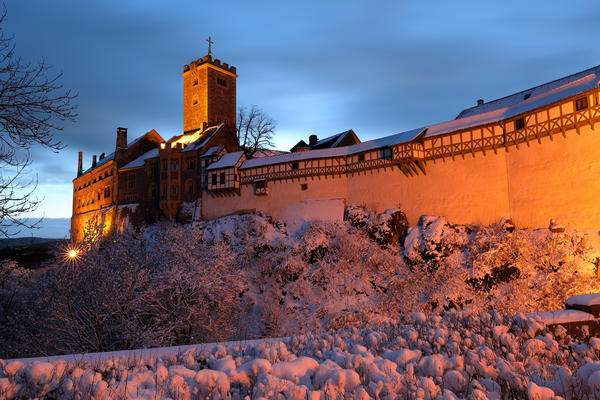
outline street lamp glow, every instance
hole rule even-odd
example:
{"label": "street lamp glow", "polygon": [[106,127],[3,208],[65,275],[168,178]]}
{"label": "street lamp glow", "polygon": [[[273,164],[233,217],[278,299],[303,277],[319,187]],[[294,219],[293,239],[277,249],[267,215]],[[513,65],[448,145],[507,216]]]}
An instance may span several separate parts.
{"label": "street lamp glow", "polygon": [[69,250],[67,254],[70,259],[72,259],[76,258],[79,252],[78,250],[72,249],[70,250]]}

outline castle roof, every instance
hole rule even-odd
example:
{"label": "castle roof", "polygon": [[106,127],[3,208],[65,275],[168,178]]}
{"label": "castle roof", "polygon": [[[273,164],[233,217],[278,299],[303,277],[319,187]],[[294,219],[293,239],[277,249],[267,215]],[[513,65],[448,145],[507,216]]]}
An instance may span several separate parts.
{"label": "castle roof", "polygon": [[338,147],[343,140],[347,137],[353,137],[355,143],[359,143],[360,141],[352,129],[345,131],[328,137],[317,141],[311,148],[316,149],[331,148]]}
{"label": "castle roof", "polygon": [[201,134],[183,150],[184,152],[189,151],[201,149],[203,147],[209,142],[212,137],[217,134],[224,124],[222,122],[220,125],[208,127],[208,128],[201,132]]}
{"label": "castle roof", "polygon": [[227,153],[222,156],[217,162],[211,164],[206,170],[211,170],[225,168],[230,168],[235,166],[244,155],[244,151],[236,151],[238,152]]}
{"label": "castle roof", "polygon": [[156,148],[145,153],[119,169],[119,170],[123,170],[141,167],[144,165],[144,161],[147,159],[152,158],[157,158],[159,155],[159,150],[160,149]]}
{"label": "castle roof", "polygon": [[526,113],[564,99],[596,88],[600,83],[600,65],[587,70],[532,88],[496,100],[463,110],[456,119],[428,126],[424,137],[429,137],[466,129],[476,126],[494,123]]}
{"label": "castle roof", "polygon": [[300,152],[295,152],[282,154],[268,157],[256,158],[244,161],[239,169],[245,169],[258,167],[268,165],[302,160],[345,156],[354,154],[392,145],[411,141],[423,132],[425,128],[419,128],[389,136],[347,146],[322,149]]}
{"label": "castle roof", "polygon": [[203,153],[199,156],[202,157],[211,157],[216,156],[222,152],[225,147],[221,145],[219,146],[213,146],[209,148]]}

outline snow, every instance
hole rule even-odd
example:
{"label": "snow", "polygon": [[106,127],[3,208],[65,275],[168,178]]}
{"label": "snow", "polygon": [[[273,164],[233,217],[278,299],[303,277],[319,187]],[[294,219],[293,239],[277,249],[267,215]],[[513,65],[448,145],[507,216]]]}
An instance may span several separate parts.
{"label": "snow", "polygon": [[570,306],[578,305],[585,306],[600,305],[600,293],[587,293],[589,294],[584,294],[573,296],[569,298],[565,301],[565,305]]}
{"label": "snow", "polygon": [[353,145],[327,149],[321,149],[283,154],[269,157],[256,158],[244,161],[240,168],[241,169],[255,168],[257,167],[282,163],[312,159],[335,157],[341,157],[402,143],[411,141],[422,132],[425,128],[419,128],[393,135],[364,142]]}
{"label": "snow", "polygon": [[546,324],[555,324],[573,322],[586,321],[590,321],[596,319],[593,315],[582,311],[576,310],[558,310],[554,311],[531,313],[527,314],[528,317],[534,318],[539,320]]}
{"label": "snow", "polygon": [[[419,315],[414,324],[384,323],[361,330],[354,328],[323,333],[292,336],[283,341],[277,340],[211,344],[149,352],[144,349],[122,357],[115,354],[84,359],[74,356],[64,356],[45,361],[24,360],[5,363],[0,360],[0,388],[3,398],[41,397],[46,394],[53,398],[66,399],[94,396],[97,400],[123,397],[139,399],[197,398],[228,398],[319,399],[332,397],[341,398],[423,398],[458,399],[463,398],[500,399],[506,396],[533,399],[600,399],[600,364],[598,354],[581,341],[575,341],[570,337],[556,338],[542,328],[530,334],[522,326],[532,319],[527,316],[498,316],[495,312],[478,314],[454,311],[424,319]],[[494,338],[510,332],[512,339],[505,345],[494,345]],[[437,347],[441,333],[450,339]],[[547,353],[553,342],[557,344],[551,353]]]}
{"label": "snow", "polygon": [[207,170],[212,170],[224,168],[230,168],[235,166],[238,162],[244,155],[244,151],[236,151],[238,152],[227,153],[222,156],[219,160],[214,163],[210,164]]}
{"label": "snow", "polygon": [[219,155],[224,148],[224,146],[215,146],[208,148],[205,152],[200,155],[201,159],[203,157],[211,157]]}
{"label": "snow", "polygon": [[155,158],[159,156],[159,150],[160,149],[156,148],[145,153],[139,157],[122,167],[118,170],[124,170],[128,169],[141,167],[144,166],[144,162],[146,159]]}
{"label": "snow", "polygon": [[207,145],[212,138],[217,134],[224,124],[223,123],[217,126],[208,127],[205,131],[196,131],[196,133],[199,133],[199,137],[195,137],[193,141],[182,150],[185,152],[200,149]]}

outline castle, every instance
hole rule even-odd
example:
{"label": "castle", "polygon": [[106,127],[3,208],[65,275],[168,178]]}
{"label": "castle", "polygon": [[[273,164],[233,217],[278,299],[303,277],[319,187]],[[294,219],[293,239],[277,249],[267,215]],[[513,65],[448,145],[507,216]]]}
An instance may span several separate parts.
{"label": "castle", "polygon": [[131,216],[149,221],[162,215],[183,220],[217,217],[248,211],[261,211],[293,223],[307,219],[341,219],[346,204],[361,205],[378,212],[395,207],[403,209],[412,225],[424,214],[441,215],[456,223],[488,225],[508,216],[518,227],[547,227],[552,218],[582,228],[600,228],[600,105],[598,99],[600,76],[599,66],[489,102],[478,100],[476,105],[461,111],[456,119],[361,143],[352,130],[320,140],[312,135],[308,143],[301,141],[287,153],[274,153],[248,159],[236,141],[236,68],[213,58],[209,47],[209,55],[183,66],[184,133],[165,141],[154,129],[128,143],[126,128],[118,128],[115,151],[109,155],[93,156],[91,167],[84,171],[80,152],[77,176],[73,181],[73,215],[71,221],[71,237],[80,241],[88,221],[102,221],[105,235],[123,229],[123,224]]}

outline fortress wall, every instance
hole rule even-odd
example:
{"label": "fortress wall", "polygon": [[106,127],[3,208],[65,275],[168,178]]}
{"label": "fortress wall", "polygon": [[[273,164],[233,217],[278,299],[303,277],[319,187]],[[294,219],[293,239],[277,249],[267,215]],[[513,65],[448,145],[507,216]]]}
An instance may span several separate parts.
{"label": "fortress wall", "polygon": [[405,176],[398,168],[367,171],[360,174],[355,174],[349,178],[347,203],[352,204],[363,205],[372,211],[381,212],[388,208],[397,207],[405,211],[410,224],[415,225],[422,214],[445,216],[454,223],[466,224],[471,223],[487,225],[498,221],[501,217],[509,215],[509,205],[507,193],[506,162],[504,150],[500,148],[496,155],[494,152],[476,153],[453,158],[439,159],[427,162],[425,176],[420,172],[418,176]]}
{"label": "fortress wall", "polygon": [[[254,210],[264,212],[276,218],[283,218],[285,214],[289,213],[288,206],[292,203],[310,199],[347,198],[347,190],[348,180],[346,175],[314,177],[295,179],[268,181],[268,195],[255,195],[253,185],[241,185],[241,196],[233,195],[217,197],[203,191],[202,200],[202,217],[208,219],[216,218],[243,210]],[[308,184],[307,190],[301,190],[301,184]]]}
{"label": "fortress wall", "polygon": [[551,218],[557,218],[562,223],[570,224],[580,229],[595,228],[600,227],[600,127],[597,123],[593,131],[589,125],[581,126],[579,135],[573,130],[566,131],[566,137],[559,133],[552,136],[552,140],[547,137],[541,139],[541,144],[533,140],[529,146],[522,144],[518,148],[511,146],[507,154],[507,163],[511,214],[518,227],[547,227]]}
{"label": "fortress wall", "polygon": [[85,228],[88,223],[94,223],[94,221],[103,222],[103,236],[110,236],[116,217],[116,207],[110,207],[102,209],[71,216],[71,225],[70,238],[76,242],[80,242],[83,240]]}

